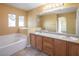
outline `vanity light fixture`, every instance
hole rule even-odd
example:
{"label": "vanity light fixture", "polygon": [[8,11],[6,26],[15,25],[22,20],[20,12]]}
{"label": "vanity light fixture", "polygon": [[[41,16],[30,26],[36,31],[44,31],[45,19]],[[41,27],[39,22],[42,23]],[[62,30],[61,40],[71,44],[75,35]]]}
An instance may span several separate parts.
{"label": "vanity light fixture", "polygon": [[63,7],[64,5],[64,3],[50,3],[44,6],[44,10],[46,10],[54,8]]}

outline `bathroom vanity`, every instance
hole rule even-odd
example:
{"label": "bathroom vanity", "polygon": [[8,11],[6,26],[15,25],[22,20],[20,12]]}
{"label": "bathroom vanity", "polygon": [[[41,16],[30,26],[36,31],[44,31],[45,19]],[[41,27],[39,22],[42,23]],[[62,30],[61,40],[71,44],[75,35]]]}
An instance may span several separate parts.
{"label": "bathroom vanity", "polygon": [[[30,41],[32,47],[37,49],[43,52],[49,54],[47,55],[56,56],[79,56],[79,42],[78,38],[70,37],[69,37],[62,35],[51,34],[45,33],[31,33],[30,35],[30,39],[31,43]],[[73,40],[73,38],[74,38],[74,39]]]}

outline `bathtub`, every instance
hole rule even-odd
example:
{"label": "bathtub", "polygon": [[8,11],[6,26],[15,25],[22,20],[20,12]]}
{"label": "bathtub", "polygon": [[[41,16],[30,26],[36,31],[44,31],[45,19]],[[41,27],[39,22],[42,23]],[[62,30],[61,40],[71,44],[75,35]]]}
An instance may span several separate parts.
{"label": "bathtub", "polygon": [[25,37],[20,34],[8,34],[10,35],[6,35],[0,36],[0,56],[9,56],[23,49],[27,46],[27,42],[26,44],[27,40],[27,39],[26,35]]}

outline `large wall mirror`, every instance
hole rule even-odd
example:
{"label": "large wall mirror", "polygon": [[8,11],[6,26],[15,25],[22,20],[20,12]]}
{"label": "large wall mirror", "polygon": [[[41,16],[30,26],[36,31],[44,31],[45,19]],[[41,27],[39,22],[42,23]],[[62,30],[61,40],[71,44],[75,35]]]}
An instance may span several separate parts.
{"label": "large wall mirror", "polygon": [[42,30],[47,30],[48,31],[61,33],[72,34],[77,34],[75,33],[79,34],[77,33],[79,30],[78,29],[78,25],[79,21],[78,23],[79,18],[78,15],[79,11],[78,13],[78,8],[74,7],[67,7],[69,8],[65,7],[67,8],[58,9],[50,12],[42,13],[41,12],[38,16],[40,21],[39,23],[40,25],[38,26],[40,26]]}

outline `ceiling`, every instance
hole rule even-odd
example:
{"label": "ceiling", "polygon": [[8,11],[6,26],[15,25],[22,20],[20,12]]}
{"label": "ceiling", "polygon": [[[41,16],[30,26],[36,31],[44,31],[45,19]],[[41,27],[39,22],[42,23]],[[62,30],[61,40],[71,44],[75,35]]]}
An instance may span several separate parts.
{"label": "ceiling", "polygon": [[45,3],[6,3],[6,4],[17,8],[22,9],[27,11],[38,7],[44,4]]}
{"label": "ceiling", "polygon": [[59,7],[61,8],[56,8],[45,11],[39,14],[41,17],[41,15],[45,15],[54,13],[57,14],[70,12],[76,11],[78,9],[75,7]]}
{"label": "ceiling", "polygon": [[61,8],[58,10],[56,10],[52,13],[64,13],[76,11],[78,9],[75,7],[67,7],[65,8]]}

